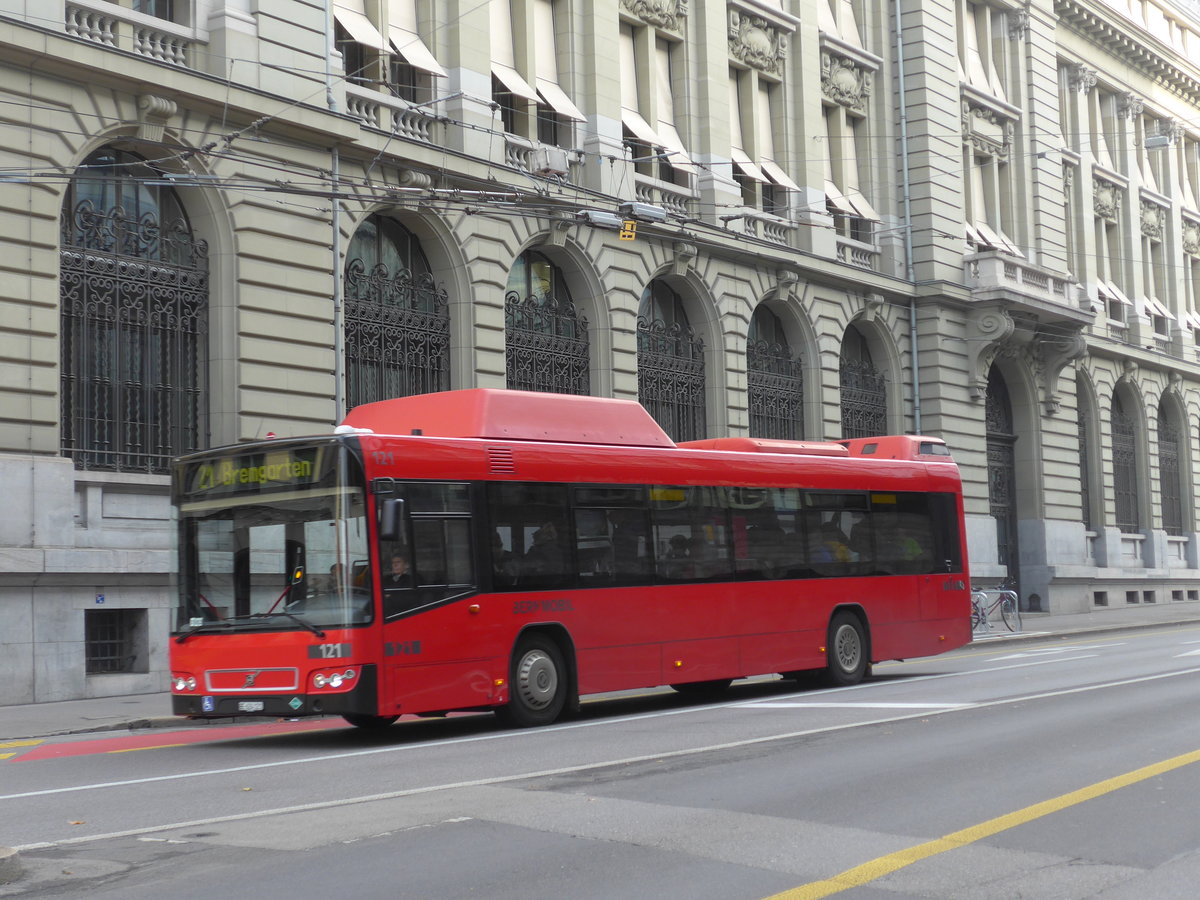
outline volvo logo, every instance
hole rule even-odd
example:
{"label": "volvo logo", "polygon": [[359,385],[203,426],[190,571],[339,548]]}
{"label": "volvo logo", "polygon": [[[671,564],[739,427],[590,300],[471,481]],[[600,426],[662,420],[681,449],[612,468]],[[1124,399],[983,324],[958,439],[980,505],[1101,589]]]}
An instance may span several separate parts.
{"label": "volvo logo", "polygon": [[257,678],[261,672],[251,672],[246,675],[243,688],[250,688],[254,686]]}

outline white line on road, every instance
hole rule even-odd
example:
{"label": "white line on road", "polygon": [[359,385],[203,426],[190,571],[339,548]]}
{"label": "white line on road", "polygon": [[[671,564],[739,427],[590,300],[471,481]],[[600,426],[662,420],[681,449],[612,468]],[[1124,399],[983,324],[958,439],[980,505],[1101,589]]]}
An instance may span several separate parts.
{"label": "white line on road", "polygon": [[906,703],[868,702],[836,703],[797,701],[793,702],[775,701],[751,701],[743,704],[739,708],[763,708],[774,709],[797,708],[832,709],[957,709],[976,706],[976,703]]}
{"label": "white line on road", "polygon": [[[328,809],[470,787],[501,784],[674,758],[681,758],[876,725],[886,724],[961,711],[957,708],[923,710],[909,714],[770,735],[716,744],[570,766],[423,787],[182,822],[168,823],[104,834],[83,835],[58,841],[34,843],[13,848],[19,852],[136,836],[158,832],[323,809]],[[0,796],[0,801],[28,797],[148,783],[397,752],[405,752],[474,741],[520,737],[530,732],[507,732],[499,734],[332,754],[317,757],[171,775],[29,792]],[[1177,671],[981,702],[966,708],[974,710],[1066,696],[1190,675],[1200,674],[1200,667]],[[620,722],[639,721],[697,711],[697,706],[687,709],[556,726],[554,730],[568,730]],[[733,702],[706,708],[716,708],[741,705]]]}

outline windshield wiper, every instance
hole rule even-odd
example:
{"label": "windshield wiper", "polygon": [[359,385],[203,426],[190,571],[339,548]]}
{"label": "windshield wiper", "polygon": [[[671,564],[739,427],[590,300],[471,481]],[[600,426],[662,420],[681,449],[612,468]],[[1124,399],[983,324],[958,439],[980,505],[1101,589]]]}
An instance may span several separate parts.
{"label": "windshield wiper", "polygon": [[203,623],[176,637],[176,643],[182,644],[191,636],[206,631],[233,628],[235,622],[268,618],[282,616],[290,619],[319,637],[325,637],[325,632],[311,623],[291,613],[285,612],[271,612],[269,613],[256,613],[234,616],[215,621]]}
{"label": "windshield wiper", "polygon": [[253,614],[252,613],[251,618],[269,618],[282,616],[292,620],[321,638],[325,637],[325,632],[316,626],[304,619],[292,613],[283,611]]}

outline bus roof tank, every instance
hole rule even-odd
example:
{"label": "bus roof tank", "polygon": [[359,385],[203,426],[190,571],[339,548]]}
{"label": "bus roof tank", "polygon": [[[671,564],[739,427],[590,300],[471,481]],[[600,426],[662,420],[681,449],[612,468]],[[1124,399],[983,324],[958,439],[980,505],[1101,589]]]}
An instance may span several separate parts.
{"label": "bus roof tank", "polygon": [[432,436],[671,448],[676,445],[641,405],[630,400],[526,391],[477,388],[409,396],[359,405],[347,413],[342,425],[369,429],[377,434]]}

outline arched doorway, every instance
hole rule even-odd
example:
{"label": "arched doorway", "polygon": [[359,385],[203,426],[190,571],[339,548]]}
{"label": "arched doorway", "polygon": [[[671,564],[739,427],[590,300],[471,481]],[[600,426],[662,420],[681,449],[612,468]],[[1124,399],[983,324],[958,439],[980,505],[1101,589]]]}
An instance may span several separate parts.
{"label": "arched doorway", "polygon": [[1009,581],[1020,597],[1020,556],[1016,494],[1015,433],[1013,412],[1007,385],[1001,373],[994,366],[989,374],[985,403],[986,436],[990,514],[995,521],[998,563],[1006,567]]}

